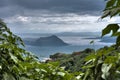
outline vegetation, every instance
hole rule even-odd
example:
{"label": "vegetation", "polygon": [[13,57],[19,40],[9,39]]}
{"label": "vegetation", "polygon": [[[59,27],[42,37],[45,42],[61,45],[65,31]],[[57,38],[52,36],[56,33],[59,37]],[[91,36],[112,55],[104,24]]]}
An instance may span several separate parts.
{"label": "vegetation", "polygon": [[[87,48],[87,49],[84,50],[79,52],[74,52],[71,54],[55,53],[57,54],[51,55],[50,54],[50,58],[51,58],[53,62],[56,61],[60,63],[59,67],[60,65],[60,67],[64,67],[66,71],[67,71],[71,73],[75,73],[81,71],[82,71],[82,67],[84,63],[85,63],[84,58],[89,55],[93,52],[94,54],[94,50],[92,49]],[[50,60],[49,62],[51,62]]]}
{"label": "vegetation", "polygon": [[[120,46],[120,36],[119,27],[118,23],[109,24],[102,32],[102,36],[103,36],[111,32],[112,30],[112,36],[116,36],[117,37],[116,44],[110,47],[105,47],[100,49],[96,51],[94,51],[90,49],[80,52],[74,52],[74,53],[70,55],[64,54],[60,54],[58,53],[54,55],[51,55],[51,58],[56,61],[52,62],[44,63],[39,62],[38,58],[20,47],[25,45],[24,44],[21,38],[13,34],[2,20],[0,20],[0,79],[3,80],[48,80],[120,80]],[[106,5],[102,18],[104,18],[108,16],[112,17],[120,15],[120,0],[107,0]],[[58,63],[60,63],[60,68],[58,64]],[[63,69],[65,66],[65,70]]]}
{"label": "vegetation", "polygon": [[[79,79],[82,80],[120,80],[120,52],[120,40],[119,23],[111,23],[113,24],[109,24],[106,28],[102,30],[102,37],[111,32],[112,30],[112,35],[110,36],[115,36],[117,37],[116,42],[116,44],[110,47],[105,47],[96,51],[95,53],[90,53],[90,55],[89,55],[84,59],[85,63],[83,63],[82,72],[84,72],[79,74]],[[106,6],[102,17],[100,18],[106,18],[104,17],[110,16],[111,18],[115,16],[120,16],[120,0],[107,0],[106,2]],[[71,61],[69,62],[70,64],[71,62]],[[71,60],[73,61],[75,60]]]}
{"label": "vegetation", "polygon": [[3,80],[76,80],[76,79],[73,75],[68,73],[69,72],[64,71],[63,69],[58,67],[58,63],[57,62],[49,63],[43,63],[39,62],[39,61],[36,56],[33,55],[29,52],[28,52],[20,47],[20,46],[24,46],[23,42],[20,37],[17,36],[13,34],[2,20],[0,20],[0,79]]}
{"label": "vegetation", "polygon": [[[85,58],[86,63],[84,64],[83,68],[85,71],[86,72],[82,73],[81,80],[120,80],[120,76],[119,78],[120,72],[120,51],[119,53],[120,47],[119,48],[120,44],[120,32],[118,31],[120,27],[119,27],[118,23],[112,23],[114,24],[109,24],[106,28],[102,30],[102,37],[107,34],[111,32],[112,30],[112,35],[110,36],[115,36],[117,37],[116,44],[113,46],[106,48],[101,49],[96,52],[95,54],[93,53]],[[120,12],[120,0],[107,0],[105,9],[102,17],[100,18],[106,18],[104,17],[110,16],[111,18],[115,16],[118,16],[119,18]]]}
{"label": "vegetation", "polygon": [[83,51],[79,52],[75,52],[71,54],[63,54],[57,53],[53,55],[51,55],[52,60],[54,61],[58,61],[60,62],[60,66],[65,67],[65,71],[66,70],[71,73],[74,73],[74,75],[79,75],[79,79],[82,80],[118,80],[120,79],[119,74],[120,76],[120,48],[117,48],[117,50],[115,45],[114,45],[110,47],[108,47],[106,46],[97,50],[96,53],[91,49],[87,49]]}
{"label": "vegetation", "polygon": [[[111,18],[115,16],[119,17],[120,15],[120,0],[107,0],[106,6],[104,12],[103,10],[103,14],[101,18],[110,17]],[[113,24],[109,24],[104,30],[103,28],[102,35],[103,36],[111,32],[112,30],[112,35],[110,36],[116,36],[117,37],[116,41],[116,45],[117,47],[120,46],[120,32],[118,31],[120,27],[119,26],[118,24],[120,23],[111,23]]]}

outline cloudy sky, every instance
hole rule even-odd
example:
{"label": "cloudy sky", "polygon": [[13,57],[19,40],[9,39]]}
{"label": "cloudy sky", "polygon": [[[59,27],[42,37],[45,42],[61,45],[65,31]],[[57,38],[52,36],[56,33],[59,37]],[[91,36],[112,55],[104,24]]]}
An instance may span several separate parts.
{"label": "cloudy sky", "polygon": [[[105,1],[103,0],[0,0],[0,18],[2,18],[7,24],[12,31],[16,33],[29,33],[33,32],[38,33],[48,33],[65,32],[96,32],[100,31],[107,25],[108,21],[99,19],[105,6]],[[115,20],[114,18],[111,22]]]}

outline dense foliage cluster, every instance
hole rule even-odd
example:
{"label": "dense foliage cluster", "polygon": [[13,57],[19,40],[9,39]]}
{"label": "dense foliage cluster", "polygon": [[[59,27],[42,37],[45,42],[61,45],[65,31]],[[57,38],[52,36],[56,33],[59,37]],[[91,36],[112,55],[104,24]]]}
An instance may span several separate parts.
{"label": "dense foliage cluster", "polygon": [[82,80],[119,80],[120,78],[119,74],[120,76],[120,48],[118,49],[115,48],[115,46],[110,46],[112,47],[105,47],[100,49],[96,51],[96,55],[95,53],[91,53],[90,55],[85,58],[86,63],[84,65],[82,68],[85,70],[84,75],[82,75]]}
{"label": "dense foliage cluster", "polygon": [[57,53],[53,55],[51,55],[51,57],[54,61],[58,61],[60,62],[60,66],[65,67],[65,71],[66,70],[69,72],[74,73],[74,75],[79,75],[79,80],[119,80],[120,78],[120,52],[120,48],[117,48],[117,50],[115,45],[108,47],[106,46],[97,50],[95,53],[94,50],[90,49],[87,49],[83,51],[79,52],[75,52],[72,54],[67,54]]}
{"label": "dense foliage cluster", "polygon": [[92,53],[94,53],[94,50],[89,48],[86,49],[82,51],[76,52],[71,53],[73,54],[58,53],[51,55],[50,54],[50,59],[51,57],[52,61],[57,61],[61,64],[58,66],[63,67],[65,67],[65,70],[71,73],[77,73],[77,74],[81,72],[79,71],[83,71],[82,68],[83,64],[85,63],[84,58],[91,54]]}

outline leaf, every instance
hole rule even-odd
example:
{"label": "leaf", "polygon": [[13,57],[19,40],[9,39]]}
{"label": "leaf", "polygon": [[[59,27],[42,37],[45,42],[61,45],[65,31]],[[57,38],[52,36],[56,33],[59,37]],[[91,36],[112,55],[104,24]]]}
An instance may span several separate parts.
{"label": "leaf", "polygon": [[2,69],[2,65],[0,65],[0,69]]}
{"label": "leaf", "polygon": [[17,66],[14,65],[12,68],[12,70],[14,70],[17,75],[21,72],[20,71]]}
{"label": "leaf", "polygon": [[117,5],[118,6],[120,6],[120,0],[118,0]]}
{"label": "leaf", "polygon": [[10,74],[5,72],[3,75],[3,80],[15,80],[15,78]]}
{"label": "leaf", "polygon": [[84,66],[81,68],[86,69],[93,68],[95,65],[86,65],[88,66]]}
{"label": "leaf", "polygon": [[85,62],[86,60],[87,62],[91,60],[94,61],[92,60],[96,59],[96,55],[94,54],[92,54],[88,56],[85,58]]}
{"label": "leaf", "polygon": [[112,17],[118,15],[120,12],[120,0],[107,0],[106,6],[104,11],[102,12],[104,12],[101,18],[104,18],[108,16]]}
{"label": "leaf", "polygon": [[102,37],[107,34],[111,32],[112,30],[112,35],[113,35],[118,31],[119,27],[119,25],[117,24],[109,24],[107,27],[102,30]]}
{"label": "leaf", "polygon": [[116,0],[108,0],[108,2],[106,4],[106,8],[107,8],[111,7],[115,4]]}
{"label": "leaf", "polygon": [[109,64],[103,64],[102,67],[101,72],[102,70],[102,78],[106,80],[106,79],[109,75],[110,74],[109,71],[112,66],[112,64],[108,65]]}
{"label": "leaf", "polygon": [[116,32],[113,36],[119,36],[120,34],[120,32]]}
{"label": "leaf", "polygon": [[111,64],[112,64],[116,63],[117,59],[117,56],[107,56],[107,57],[104,61],[104,63]]}
{"label": "leaf", "polygon": [[94,43],[93,39],[91,42],[90,40],[90,44],[93,44]]}
{"label": "leaf", "polygon": [[76,75],[76,79],[79,80],[81,79],[84,74],[85,73],[80,73],[77,77]]}
{"label": "leaf", "polygon": [[65,73],[61,72],[56,73],[61,76],[65,76]]}
{"label": "leaf", "polygon": [[116,15],[120,12],[120,7],[114,7],[112,10],[111,8],[110,17],[112,17]]}
{"label": "leaf", "polygon": [[105,10],[102,16],[101,17],[101,18],[105,18],[106,17],[110,14],[110,10]]}
{"label": "leaf", "polygon": [[120,46],[120,35],[119,35],[116,40],[116,45],[119,46]]}
{"label": "leaf", "polygon": [[18,63],[18,60],[16,56],[15,56],[11,53],[9,53],[10,56],[12,60],[16,63]]}
{"label": "leaf", "polygon": [[91,71],[89,68],[86,72],[84,77],[83,80],[87,80],[88,75],[90,75]]}

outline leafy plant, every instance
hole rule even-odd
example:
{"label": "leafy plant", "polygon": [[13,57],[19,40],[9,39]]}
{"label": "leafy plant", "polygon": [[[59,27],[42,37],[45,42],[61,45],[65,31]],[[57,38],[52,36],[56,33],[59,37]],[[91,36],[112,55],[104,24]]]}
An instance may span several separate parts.
{"label": "leafy plant", "polygon": [[120,66],[120,55],[119,51],[120,52],[119,50],[115,50],[115,46],[110,46],[112,47],[105,47],[97,51],[96,50],[96,54],[92,53],[90,54],[92,55],[87,56],[85,59],[86,63],[84,64],[83,69],[85,70],[84,74],[85,73],[83,77],[81,78],[84,80],[115,80],[120,79],[120,77],[117,75],[120,75],[119,71],[120,72],[119,68]]}
{"label": "leafy plant", "polygon": [[[110,17],[111,18],[115,16],[118,16],[119,18],[120,14],[120,0],[107,0],[105,10],[104,8],[103,14],[101,18]],[[112,30],[112,35],[110,36],[116,36],[117,37],[116,44],[117,47],[120,46],[120,34],[119,27],[120,29],[119,24],[120,23],[111,23],[113,24],[109,24],[107,27],[102,30],[102,37],[107,34],[109,34]]]}
{"label": "leafy plant", "polygon": [[0,20],[0,80],[74,80],[78,79],[74,77],[73,74],[70,74],[63,69],[59,67],[58,68],[58,63],[55,62],[51,63],[41,63],[36,56],[33,55],[29,52],[28,52],[20,47],[20,46],[24,46],[24,44],[21,38],[13,34],[10,30],[2,20]]}
{"label": "leafy plant", "polygon": [[[83,68],[85,71],[81,78],[83,80],[120,80],[120,76],[119,78],[120,72],[120,53],[119,49],[120,43],[120,38],[119,23],[114,23],[110,24],[105,28],[102,31],[102,37],[106,35],[107,34],[111,33],[112,30],[112,35],[110,36],[115,36],[117,37],[116,42],[117,43],[113,46],[109,47],[104,47],[104,48],[97,51],[96,54],[93,54],[93,53],[85,58],[86,63],[84,64]],[[104,12],[103,10],[103,14],[101,18],[104,18],[109,16],[109,17],[120,16],[120,0],[106,0],[106,6]]]}

